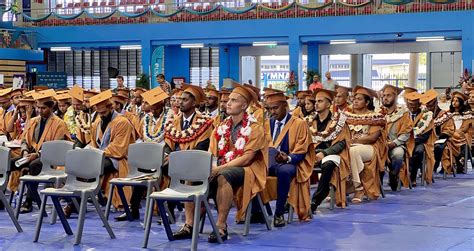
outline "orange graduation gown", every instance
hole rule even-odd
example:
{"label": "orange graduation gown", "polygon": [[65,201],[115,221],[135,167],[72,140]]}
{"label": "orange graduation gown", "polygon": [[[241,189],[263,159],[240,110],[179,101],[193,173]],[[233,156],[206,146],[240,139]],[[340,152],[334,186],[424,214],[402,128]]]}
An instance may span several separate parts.
{"label": "orange graduation gown", "polygon": [[[103,143],[103,136],[108,130],[110,134],[110,140],[108,145],[103,149],[105,156],[118,161],[118,172],[114,172],[110,177],[104,177],[104,182],[106,194],[109,192],[108,180],[115,178],[123,178],[127,176],[128,172],[128,161],[127,163],[128,148],[129,144],[135,142],[134,134],[132,126],[128,120],[128,119],[123,116],[115,112],[113,119],[109,123],[104,133],[100,128],[101,122],[100,116],[92,125],[91,130],[91,140],[90,144],[92,147],[100,149],[99,141]],[[118,192],[115,190],[112,200],[113,205],[117,208],[122,205]],[[130,199],[131,193],[130,187],[123,187],[127,200]]]}
{"label": "orange graduation gown", "polygon": [[[256,153],[253,160],[249,166],[243,167],[245,172],[244,181],[244,185],[236,191],[234,191],[234,199],[238,210],[236,216],[238,220],[242,219],[246,212],[246,210],[251,199],[258,193],[262,191],[265,187],[267,173],[268,159],[268,148],[265,142],[263,128],[257,123],[251,123],[250,127],[252,130],[247,143],[245,145],[243,154],[246,154],[250,152],[254,152]],[[218,156],[218,143],[215,135],[216,135],[217,128],[215,128],[210,139],[210,145],[209,150],[214,156]],[[230,142],[230,150],[234,150],[235,146]]]}
{"label": "orange graduation gown", "polygon": [[31,119],[24,131],[22,139],[22,149],[27,149],[30,153],[33,152],[38,153],[41,148],[43,143],[48,141],[59,140],[71,140],[66,123],[60,118],[53,113],[47,121],[40,139],[37,141],[35,138],[35,134],[36,128],[40,126],[41,117],[39,116]]}
{"label": "orange graduation gown", "polygon": [[[471,113],[469,112],[461,116],[462,115],[457,114],[453,114],[453,123],[451,127],[454,131],[452,135],[447,142],[442,158],[442,164],[444,171],[448,174],[452,174],[454,166],[455,158],[457,158],[461,152],[461,148],[467,143],[469,148],[472,140],[471,129],[473,127],[474,119]],[[462,123],[460,129],[455,129],[455,118],[462,119]],[[449,124],[445,126],[448,128]]]}
{"label": "orange graduation gown", "polygon": [[[436,140],[436,134],[434,126],[434,118],[428,121],[428,126],[425,127],[427,128],[418,134],[423,134],[431,130],[430,136],[424,145],[425,154],[426,158],[425,157],[426,162],[425,164],[427,168],[425,168],[426,172],[425,176],[425,180],[427,184],[431,184],[433,176],[433,168],[435,160],[434,155],[434,143]],[[430,116],[433,117],[431,111],[424,110],[419,114],[418,114],[413,123],[415,128],[417,127],[421,127],[422,118],[424,119]]]}

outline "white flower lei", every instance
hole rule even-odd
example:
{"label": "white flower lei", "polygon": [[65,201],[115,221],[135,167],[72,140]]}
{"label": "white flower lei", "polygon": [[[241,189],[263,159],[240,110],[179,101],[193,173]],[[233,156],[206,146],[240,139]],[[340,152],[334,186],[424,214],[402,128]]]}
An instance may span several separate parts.
{"label": "white flower lei", "polygon": [[[90,133],[90,128],[91,128],[90,124],[91,118],[90,119],[90,114],[86,113],[85,113],[81,111],[78,115],[75,116],[75,121],[76,125],[80,130],[83,133]],[[87,119],[87,123],[86,121],[84,121],[83,117],[84,115]]]}
{"label": "white flower lei", "polygon": [[395,122],[402,117],[405,113],[409,112],[407,108],[405,107],[398,106],[396,109],[396,111],[394,113],[388,114],[386,116],[387,123],[393,123]]}
{"label": "white flower lei", "polygon": [[175,138],[180,139],[184,139],[193,137],[198,132],[200,128],[206,124],[211,118],[205,114],[202,114],[198,112],[197,111],[195,116],[197,116],[196,122],[189,126],[189,128],[185,130],[177,130],[175,126],[174,128],[173,122],[173,118],[171,115],[170,117],[166,123],[165,132]]}
{"label": "white flower lei", "polygon": [[453,113],[453,119],[456,120],[464,120],[462,121],[466,120],[473,119],[474,117],[473,113],[469,111],[462,114],[462,115],[457,112]]}
{"label": "white flower lei", "polygon": [[422,117],[414,127],[413,129],[414,133],[415,138],[416,137],[424,132],[429,125],[433,118],[433,113],[425,108],[423,109],[422,110],[423,115]]}
{"label": "white flower lei", "polygon": [[154,129],[156,129],[156,127],[160,127],[159,131],[157,135],[153,135],[153,133],[149,131],[151,130],[151,126],[153,123],[153,114],[149,113],[145,115],[144,120],[145,121],[143,130],[144,134],[144,141],[147,142],[162,142],[164,138],[165,132],[164,128],[169,118],[168,113],[169,113],[169,109],[165,109],[160,117],[157,122],[161,120],[161,124],[156,124]]}
{"label": "white flower lei", "polygon": [[[248,114],[247,116],[248,122],[247,126],[240,128],[240,133],[241,137],[238,137],[236,141],[234,146],[236,151],[243,151],[247,142],[246,138],[248,138],[252,131],[251,124],[257,122],[257,121],[252,115]],[[227,144],[225,137],[225,134],[229,133],[230,128],[227,124],[231,117],[227,117],[224,121],[217,129],[217,133],[220,137],[218,144],[218,150],[221,151],[224,149]],[[234,151],[228,151],[224,156],[226,163],[232,160],[236,157]]]}
{"label": "white flower lei", "polygon": [[[346,122],[347,116],[343,113],[336,113],[332,115],[331,122],[328,129],[318,134],[318,133],[313,127],[309,127],[312,134],[313,143],[317,143],[324,142],[332,141],[337,138],[337,137],[341,132]],[[330,130],[334,130],[326,136],[321,136],[321,135],[330,131]],[[310,124],[313,121],[311,120]],[[314,116],[313,119],[314,121]]]}

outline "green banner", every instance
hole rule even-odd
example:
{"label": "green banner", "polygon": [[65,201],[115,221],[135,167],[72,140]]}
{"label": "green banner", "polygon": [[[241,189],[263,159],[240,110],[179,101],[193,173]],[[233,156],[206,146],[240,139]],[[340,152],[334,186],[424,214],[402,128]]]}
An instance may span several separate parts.
{"label": "green banner", "polygon": [[410,3],[414,2],[412,1],[414,0],[383,0],[384,3],[392,5],[404,5]]}

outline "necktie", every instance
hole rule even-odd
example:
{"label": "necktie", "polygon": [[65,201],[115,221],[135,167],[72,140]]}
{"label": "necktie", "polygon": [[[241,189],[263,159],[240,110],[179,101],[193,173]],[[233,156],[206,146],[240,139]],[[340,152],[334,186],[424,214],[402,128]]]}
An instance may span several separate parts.
{"label": "necktie", "polygon": [[188,129],[189,125],[189,123],[186,119],[184,122],[183,129],[184,130]]}
{"label": "necktie", "polygon": [[278,137],[280,133],[282,124],[282,122],[276,122],[277,126],[273,141],[275,142],[275,141]]}

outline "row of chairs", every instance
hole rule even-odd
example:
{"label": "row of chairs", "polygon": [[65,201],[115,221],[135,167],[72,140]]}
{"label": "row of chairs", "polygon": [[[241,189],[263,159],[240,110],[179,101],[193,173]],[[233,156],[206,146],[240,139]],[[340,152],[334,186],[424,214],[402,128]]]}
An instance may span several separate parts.
{"label": "row of chairs", "polygon": [[[88,198],[91,200],[111,239],[115,238],[114,232],[108,222],[113,191],[117,187],[126,214],[131,220],[131,214],[122,188],[126,186],[140,186],[147,187],[145,222],[145,235],[143,246],[147,247],[155,200],[158,205],[159,210],[168,239],[173,240],[170,224],[164,204],[167,201],[193,201],[197,205],[204,204],[206,211],[205,215],[200,218],[200,207],[196,207],[192,244],[192,249],[197,250],[198,231],[202,232],[206,214],[214,231],[218,232],[210,207],[207,201],[209,184],[208,179],[211,173],[212,157],[210,153],[202,151],[186,151],[174,152],[169,155],[169,171],[168,176],[172,179],[169,188],[159,192],[159,183],[161,176],[161,166],[163,162],[163,144],[147,143],[138,143],[130,145],[128,157],[129,167],[129,173],[126,178],[118,178],[110,180],[110,188],[105,214],[100,207],[96,198],[100,191],[100,181],[103,174],[104,155],[102,151],[91,149],[73,149],[72,143],[65,141],[50,141],[43,144],[41,158],[43,165],[42,172],[37,176],[21,176],[20,195],[24,192],[24,187],[32,183],[40,183],[53,185],[55,187],[46,188],[35,194],[35,200],[40,208],[34,238],[34,242],[38,241],[44,217],[46,216],[46,205],[48,198],[51,198],[53,205],[51,224],[55,223],[57,214],[67,235],[73,235],[72,230],[62,210],[60,199],[65,198],[72,198],[79,210],[79,214],[75,240],[75,245],[81,242]],[[23,232],[18,221],[18,213],[14,213],[4,193],[8,182],[10,166],[10,149],[0,146],[0,198],[18,231]],[[258,205],[264,213],[267,229],[271,230],[271,224],[266,213],[261,198],[257,196]],[[251,203],[248,208],[244,228],[244,235],[248,235],[250,222]],[[201,185],[192,186],[180,181],[188,181],[197,182]],[[56,166],[65,166],[64,171],[56,170]],[[142,179],[144,175],[149,175],[148,179]],[[218,233],[219,243],[223,243]],[[21,200],[16,203],[17,207],[21,204]]]}

